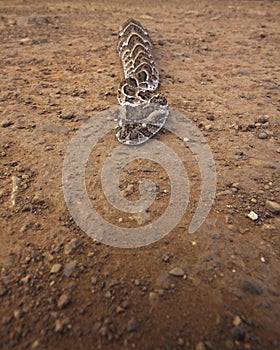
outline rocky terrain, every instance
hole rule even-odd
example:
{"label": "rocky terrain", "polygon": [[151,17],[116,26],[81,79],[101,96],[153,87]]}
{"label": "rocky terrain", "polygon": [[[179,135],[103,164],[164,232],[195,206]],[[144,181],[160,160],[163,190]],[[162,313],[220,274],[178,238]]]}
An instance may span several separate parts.
{"label": "rocky terrain", "polygon": [[[131,1],[51,1],[12,0],[0,2],[0,66],[1,70],[0,93],[0,221],[1,225],[0,246],[0,349],[122,349],[169,350],[173,349],[204,350],[259,350],[280,348],[279,261],[280,203],[279,162],[280,88],[280,1],[182,1],[142,1],[138,4]],[[170,106],[193,121],[203,134],[213,153],[217,174],[217,191],[211,212],[201,227],[193,234],[188,233],[188,224],[199,199],[201,181],[195,158],[176,136],[165,130],[155,138],[166,143],[183,159],[190,175],[191,189],[189,207],[181,221],[168,235],[155,243],[140,248],[124,249],[107,246],[91,238],[75,224],[65,203],[62,185],[62,169],[67,145],[81,127],[98,113],[117,105],[117,88],[123,74],[116,48],[118,28],[129,17],[137,19],[149,29],[154,41],[155,54],[161,75],[161,89],[167,97]],[[94,149],[88,165],[86,180],[92,202],[106,219],[127,228],[146,224],[135,216],[121,216],[105,201],[99,179],[100,170],[109,152],[118,145],[112,131]],[[132,200],[139,197],[137,182],[145,176],[156,181],[159,192],[149,217],[151,221],[161,215],[168,203],[170,184],[163,169],[157,164],[142,160],[130,163],[122,173],[120,187],[123,195]]]}

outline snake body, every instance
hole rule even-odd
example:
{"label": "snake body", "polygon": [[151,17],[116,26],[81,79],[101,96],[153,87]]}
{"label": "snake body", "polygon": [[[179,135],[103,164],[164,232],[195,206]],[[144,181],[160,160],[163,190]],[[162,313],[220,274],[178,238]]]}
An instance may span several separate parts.
{"label": "snake body", "polygon": [[119,35],[118,52],[123,66],[124,78],[120,84],[118,91],[118,101],[121,106],[117,113],[118,126],[116,128],[116,136],[121,143],[132,145],[138,145],[148,140],[160,130],[164,124],[168,115],[168,105],[167,100],[163,95],[156,92],[159,84],[159,71],[155,63],[153,52],[153,44],[147,29],[139,22],[133,19],[128,19],[120,28]]}

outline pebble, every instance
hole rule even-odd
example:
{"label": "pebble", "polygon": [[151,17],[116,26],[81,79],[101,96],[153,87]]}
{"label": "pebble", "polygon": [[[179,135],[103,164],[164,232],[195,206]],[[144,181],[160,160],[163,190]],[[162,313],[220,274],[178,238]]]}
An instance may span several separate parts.
{"label": "pebble", "polygon": [[179,277],[183,277],[185,274],[184,270],[180,267],[175,267],[169,271],[169,274],[173,276]]}
{"label": "pebble", "polygon": [[64,324],[63,323],[61,320],[56,320],[55,325],[55,332],[61,332],[63,329]]}
{"label": "pebble", "polygon": [[40,342],[37,338],[32,344],[31,346],[31,350],[35,350],[39,348],[40,346]]}
{"label": "pebble", "polygon": [[206,348],[203,342],[200,342],[196,344],[195,350],[206,350]]}
{"label": "pebble", "polygon": [[154,17],[153,17],[149,15],[144,14],[139,16],[141,19],[148,20],[154,20]]}
{"label": "pebble", "polygon": [[274,90],[279,89],[280,86],[277,84],[273,83],[267,86],[268,91],[269,90]]}
{"label": "pebble", "polygon": [[71,110],[67,109],[63,109],[61,113],[60,118],[67,120],[73,119],[75,117],[75,113]]}
{"label": "pebble", "polygon": [[269,116],[268,115],[265,115],[261,116],[258,120],[258,122],[263,124],[269,121]]}
{"label": "pebble", "polygon": [[22,284],[28,284],[31,278],[31,276],[29,275],[26,276],[21,279]]}
{"label": "pebble", "polygon": [[245,339],[246,331],[239,327],[234,327],[231,331],[232,336],[234,340],[243,341]]}
{"label": "pebble", "polygon": [[110,291],[106,291],[105,293],[105,297],[106,299],[110,299],[112,296],[111,292]]}
{"label": "pebble", "polygon": [[14,313],[14,318],[17,319],[21,318],[23,316],[23,312],[20,310],[14,310],[13,315]]}
{"label": "pebble", "polygon": [[69,277],[71,276],[75,269],[77,265],[77,262],[76,261],[72,261],[68,263],[67,263],[64,268],[63,274],[65,275],[63,276]]}
{"label": "pebble", "polygon": [[59,272],[61,270],[62,266],[61,264],[57,263],[53,265],[50,271],[51,274],[55,274]]}
{"label": "pebble", "polygon": [[73,251],[77,249],[81,244],[81,241],[80,240],[75,238],[76,239],[72,239],[69,243],[65,245],[64,249],[64,253],[68,255],[72,253],[73,253]]}
{"label": "pebble", "polygon": [[218,191],[217,196],[230,195],[232,194],[232,191],[230,190],[225,190],[220,192],[219,193]]}
{"label": "pebble", "polygon": [[184,344],[184,339],[182,338],[178,338],[177,342],[179,346],[183,346]]}
{"label": "pebble", "polygon": [[8,127],[14,124],[12,123],[14,122],[12,122],[8,120],[4,120],[1,122],[1,126],[4,128]]}
{"label": "pebble", "polygon": [[262,292],[262,288],[258,285],[252,282],[253,281],[245,280],[243,284],[243,289],[251,293],[251,294],[260,295]]}
{"label": "pebble", "polygon": [[149,295],[149,301],[151,305],[157,304],[159,300],[159,298],[158,294],[154,292],[150,292]]}
{"label": "pebble", "polygon": [[73,281],[69,282],[66,286],[67,291],[68,290],[72,290],[76,288],[77,287],[77,283],[76,283]]}
{"label": "pebble", "polygon": [[208,114],[207,119],[207,120],[212,121],[216,120],[215,119],[215,116],[212,114]]}
{"label": "pebble", "polygon": [[229,349],[230,350],[234,348],[234,345],[232,340],[231,339],[227,339],[225,343],[226,349]]}
{"label": "pebble", "polygon": [[127,330],[128,332],[132,332],[136,331],[138,324],[137,319],[134,317],[132,317],[128,322],[127,326]]}
{"label": "pebble", "polygon": [[257,136],[258,136],[259,139],[268,139],[269,137],[269,136],[266,132],[262,131],[260,131]]}
{"label": "pebble", "polygon": [[59,309],[62,309],[66,307],[70,302],[71,301],[69,296],[67,294],[63,293],[58,300],[57,305]]}
{"label": "pebble", "polygon": [[237,315],[234,317],[233,324],[233,325],[237,327],[238,326],[239,326],[242,321],[240,317]]}
{"label": "pebble", "polygon": [[133,184],[129,184],[122,192],[125,196],[129,196],[129,195],[133,194],[134,190],[134,188]]}
{"label": "pebble", "polygon": [[239,73],[243,75],[249,75],[250,73],[250,71],[246,69],[242,68],[240,68]]}
{"label": "pebble", "polygon": [[258,215],[253,211],[252,211],[247,215],[249,219],[250,218],[253,222],[254,221],[258,220]]}
{"label": "pebble", "polygon": [[265,204],[267,209],[272,213],[278,215],[280,214],[280,204],[274,201],[266,200]]}

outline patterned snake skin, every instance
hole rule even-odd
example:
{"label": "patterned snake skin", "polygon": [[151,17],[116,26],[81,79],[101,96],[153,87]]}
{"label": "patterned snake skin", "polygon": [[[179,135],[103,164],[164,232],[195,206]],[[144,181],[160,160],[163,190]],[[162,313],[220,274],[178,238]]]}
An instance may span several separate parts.
{"label": "patterned snake skin", "polygon": [[161,94],[155,92],[159,84],[159,71],[156,66],[152,50],[153,46],[150,36],[146,28],[142,26],[139,22],[133,19],[128,19],[120,28],[119,36],[118,51],[123,67],[125,79],[120,84],[118,91],[118,101],[121,106],[118,110],[116,116],[118,123],[116,130],[116,136],[121,143],[131,145],[138,145],[148,140],[160,130],[164,124],[169,114],[167,99]]}

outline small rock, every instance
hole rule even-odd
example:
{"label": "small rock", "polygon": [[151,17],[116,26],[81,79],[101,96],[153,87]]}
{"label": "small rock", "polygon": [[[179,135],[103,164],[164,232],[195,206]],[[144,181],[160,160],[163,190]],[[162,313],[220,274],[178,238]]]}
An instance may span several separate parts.
{"label": "small rock", "polygon": [[245,338],[246,333],[242,328],[238,327],[234,327],[231,331],[232,336],[234,340],[243,341]]}
{"label": "small rock", "polygon": [[141,281],[138,279],[137,278],[134,282],[134,283],[136,286],[140,286],[141,285]]}
{"label": "small rock", "polygon": [[250,73],[250,71],[243,68],[240,68],[239,73],[243,75],[249,75]]}
{"label": "small rock", "polygon": [[174,267],[173,269],[169,271],[169,274],[173,276],[179,277],[183,277],[185,274],[184,270],[180,267]]}
{"label": "small rock", "polygon": [[250,218],[253,222],[254,221],[258,220],[258,215],[253,211],[252,211],[247,215],[249,219]]}
{"label": "small rock", "polygon": [[31,350],[35,350],[39,348],[40,347],[40,343],[38,339],[34,341],[31,346]]}
{"label": "small rock", "polygon": [[141,19],[148,20],[154,20],[154,17],[153,17],[149,15],[144,14],[139,16]]}
{"label": "small rock", "polygon": [[65,245],[64,249],[64,253],[68,255],[69,254],[73,253],[73,251],[77,249],[81,244],[81,241],[80,240],[75,238],[76,239],[72,239],[69,243]]}
{"label": "small rock", "polygon": [[8,127],[14,124],[12,123],[14,122],[12,122],[8,120],[4,120],[1,122],[1,126],[4,128]]}
{"label": "small rock", "polygon": [[71,301],[69,296],[67,294],[63,293],[58,300],[57,305],[59,309],[62,309],[66,307],[70,302]]}
{"label": "small rock", "polygon": [[257,136],[259,139],[268,139],[269,137],[269,136],[266,132],[262,131],[260,131]]}
{"label": "small rock", "polygon": [[212,114],[208,114],[207,119],[207,120],[212,121],[216,120],[215,119],[215,116]]}
{"label": "small rock", "polygon": [[61,320],[56,320],[55,325],[55,332],[61,332],[63,330],[64,324]]}
{"label": "small rock", "polygon": [[63,109],[61,113],[60,118],[67,120],[73,119],[75,117],[75,113],[71,110],[67,109]]}
{"label": "small rock", "polygon": [[221,191],[217,193],[217,196],[231,195],[232,193],[232,191],[230,190],[223,190],[225,191]]}
{"label": "small rock", "polygon": [[230,350],[234,348],[234,345],[232,340],[231,339],[227,339],[225,342],[226,349]]}
{"label": "small rock", "polygon": [[245,280],[243,284],[243,289],[244,289],[252,294],[259,295],[262,293],[262,288],[258,285],[248,280]]}
{"label": "small rock", "polygon": [[13,315],[14,313],[14,318],[17,319],[21,318],[23,316],[23,312],[20,310],[14,310]]}
{"label": "small rock", "polygon": [[182,338],[178,338],[177,342],[179,346],[183,346],[184,344],[184,339]]}
{"label": "small rock", "polygon": [[279,89],[280,86],[277,84],[271,83],[273,84],[268,85],[267,88],[269,90],[274,90]]}
{"label": "small rock", "polygon": [[76,267],[77,263],[76,261],[72,261],[68,263],[67,263],[64,268],[64,276],[69,277],[71,276],[74,271]]}
{"label": "small rock", "polygon": [[105,337],[108,335],[109,330],[107,326],[105,325],[101,327],[98,332],[100,336]]}
{"label": "small rock", "polygon": [[106,291],[105,293],[105,297],[106,299],[110,299],[112,296],[111,292],[110,291]]}
{"label": "small rock", "polygon": [[53,265],[50,271],[51,274],[55,274],[59,272],[61,270],[62,266],[61,264],[57,263]]}
{"label": "small rock", "polygon": [[158,294],[154,292],[150,292],[149,295],[149,301],[151,305],[157,304],[159,300],[159,298]]}
{"label": "small rock", "polygon": [[200,342],[196,344],[195,350],[206,350],[205,346],[203,342]]}
{"label": "small rock", "polygon": [[261,116],[258,120],[258,122],[263,124],[269,121],[269,116],[268,115],[265,115]]}
{"label": "small rock", "polygon": [[130,184],[121,192],[125,195],[123,196],[128,196],[132,194],[133,194],[134,190],[134,188],[133,184]]}
{"label": "small rock", "polygon": [[128,322],[127,326],[127,330],[128,332],[132,332],[136,331],[138,324],[137,319],[134,317],[132,317]]}
{"label": "small rock", "polygon": [[272,213],[278,215],[280,214],[280,204],[274,201],[266,200],[265,204],[267,209]]}
{"label": "small rock", "polygon": [[22,284],[26,284],[29,283],[29,282],[31,278],[31,276],[29,275],[26,276],[21,279]]}
{"label": "small rock", "polygon": [[234,317],[233,324],[234,326],[238,327],[242,321],[240,317],[237,315]]}
{"label": "small rock", "polygon": [[76,288],[77,287],[77,283],[76,283],[73,281],[69,282],[66,286],[67,291],[68,290],[72,290]]}
{"label": "small rock", "polygon": [[167,263],[168,262],[170,261],[170,257],[169,254],[166,253],[162,255],[162,261]]}

